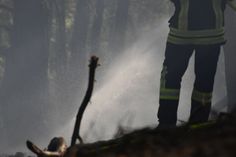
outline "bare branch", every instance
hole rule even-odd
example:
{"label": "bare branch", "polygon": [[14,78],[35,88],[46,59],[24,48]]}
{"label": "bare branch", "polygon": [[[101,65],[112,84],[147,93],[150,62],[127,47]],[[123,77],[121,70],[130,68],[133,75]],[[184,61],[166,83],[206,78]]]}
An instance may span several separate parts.
{"label": "bare branch", "polygon": [[79,139],[80,143],[83,143],[83,141],[80,135],[79,134],[81,121],[83,116],[83,114],[87,106],[90,101],[91,96],[93,91],[94,82],[95,72],[96,67],[97,69],[98,63],[98,57],[94,56],[91,57],[89,68],[90,67],[89,73],[89,77],[88,86],[85,96],[80,107],[77,115],[75,124],[73,133],[71,142],[71,146],[75,145],[76,144],[76,140]]}

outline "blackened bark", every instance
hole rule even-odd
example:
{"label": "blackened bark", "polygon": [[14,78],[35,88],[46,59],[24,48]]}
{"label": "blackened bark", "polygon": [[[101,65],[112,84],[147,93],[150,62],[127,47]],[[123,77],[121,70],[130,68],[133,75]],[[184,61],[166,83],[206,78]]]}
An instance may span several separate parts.
{"label": "blackened bark", "polygon": [[76,144],[76,140],[79,139],[80,143],[83,143],[82,137],[80,135],[80,127],[83,115],[86,108],[91,98],[94,86],[95,76],[95,71],[98,65],[98,62],[99,58],[95,56],[92,56],[90,60],[89,71],[88,87],[86,93],[82,102],[79,108],[76,118],[76,120],[72,136],[71,145],[72,146]]}

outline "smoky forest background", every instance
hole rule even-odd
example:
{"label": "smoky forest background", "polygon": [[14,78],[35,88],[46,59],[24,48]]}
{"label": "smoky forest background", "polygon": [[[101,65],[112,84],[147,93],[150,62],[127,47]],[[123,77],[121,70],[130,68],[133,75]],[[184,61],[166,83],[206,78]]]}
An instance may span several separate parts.
{"label": "smoky forest background", "polygon": [[[156,116],[158,105],[158,93],[160,73],[164,55],[165,44],[168,31],[168,20],[173,12],[173,7],[169,0],[0,0],[0,152],[26,151],[25,142],[28,138],[43,147],[53,136],[64,136],[69,142],[76,113],[86,90],[89,59],[92,54],[99,57],[101,66],[97,69],[95,89],[91,102],[86,111],[83,120],[81,129],[83,138],[86,142],[91,142],[104,139],[112,138],[120,126],[130,129],[148,126],[155,126],[158,122]],[[232,73],[235,62],[230,61],[235,55],[222,53],[217,72],[214,98],[215,110],[220,111],[226,108],[226,102],[234,103],[236,85]],[[179,111],[180,122],[187,121],[189,114],[189,100],[184,98],[189,97],[194,78],[192,60],[189,68],[183,79],[183,90],[181,96],[181,105]],[[228,37],[235,41],[235,13],[229,12],[228,17],[231,23],[228,27]],[[229,51],[235,50],[235,44],[232,44],[225,49]]]}

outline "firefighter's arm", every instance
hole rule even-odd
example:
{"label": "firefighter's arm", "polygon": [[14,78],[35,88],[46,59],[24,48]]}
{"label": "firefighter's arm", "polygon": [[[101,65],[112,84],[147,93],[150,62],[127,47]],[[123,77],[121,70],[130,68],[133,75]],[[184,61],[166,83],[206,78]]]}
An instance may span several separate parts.
{"label": "firefighter's arm", "polygon": [[235,12],[236,10],[236,0],[228,0],[227,3]]}

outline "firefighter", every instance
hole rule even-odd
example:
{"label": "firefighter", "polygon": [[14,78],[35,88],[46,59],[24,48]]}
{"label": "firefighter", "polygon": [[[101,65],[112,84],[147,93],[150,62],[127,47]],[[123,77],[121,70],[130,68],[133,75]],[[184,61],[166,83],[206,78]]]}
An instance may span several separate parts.
{"label": "firefighter", "polygon": [[236,0],[171,0],[175,6],[175,10],[174,14],[169,21],[169,25],[170,29],[167,40],[165,52],[165,57],[161,74],[160,87],[159,108],[158,113],[159,123],[158,127],[175,127],[177,119],[177,112],[179,100],[181,84],[181,80],[187,68],[189,60],[194,51],[195,53],[195,65],[194,70],[196,76],[192,93],[191,100],[190,123],[194,123],[207,122],[211,108],[212,95],[213,89],[214,79],[221,47],[226,41],[224,38],[224,11],[227,4],[236,11]]}

